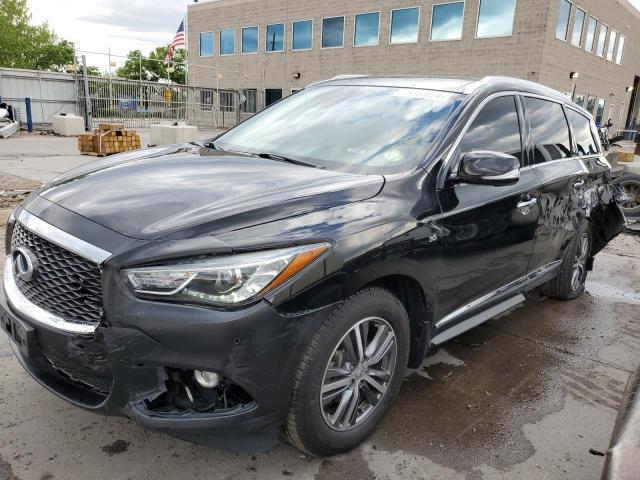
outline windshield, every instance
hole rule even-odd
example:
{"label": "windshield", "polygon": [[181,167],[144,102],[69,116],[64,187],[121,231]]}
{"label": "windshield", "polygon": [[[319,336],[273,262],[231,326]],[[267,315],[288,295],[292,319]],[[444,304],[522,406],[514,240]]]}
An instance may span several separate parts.
{"label": "windshield", "polygon": [[318,167],[348,172],[379,174],[400,172],[409,169],[422,160],[450,114],[461,101],[462,95],[428,90],[400,88],[360,86],[318,86],[295,94],[249,119],[216,140],[214,146],[226,150],[256,154],[269,154],[306,162]]}

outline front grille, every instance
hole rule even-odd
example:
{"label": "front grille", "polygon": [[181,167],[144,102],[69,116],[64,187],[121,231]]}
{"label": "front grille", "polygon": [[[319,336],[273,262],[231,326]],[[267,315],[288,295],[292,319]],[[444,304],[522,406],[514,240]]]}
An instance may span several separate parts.
{"label": "front grille", "polygon": [[67,377],[72,381],[82,385],[105,396],[109,394],[113,385],[113,379],[106,377],[80,369],[62,360],[53,358],[49,356],[45,356],[46,359],[53,368]]}
{"label": "front grille", "polygon": [[25,297],[34,304],[49,312],[70,322],[81,323],[99,323],[103,314],[101,272],[98,265],[35,234],[16,222],[13,232],[11,243],[11,248],[25,247],[31,250],[37,258],[39,264],[34,278],[27,283],[16,277],[16,284]]}

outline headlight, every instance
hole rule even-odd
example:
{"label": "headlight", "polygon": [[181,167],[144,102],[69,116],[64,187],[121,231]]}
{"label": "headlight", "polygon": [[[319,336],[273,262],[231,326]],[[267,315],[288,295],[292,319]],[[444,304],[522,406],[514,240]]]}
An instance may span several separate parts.
{"label": "headlight", "polygon": [[277,287],[312,263],[331,247],[327,244],[316,244],[306,246],[221,257],[215,257],[208,259],[171,265],[129,269],[123,271],[124,278],[137,294],[163,297],[178,301],[186,301],[218,305],[239,304],[256,298]]}

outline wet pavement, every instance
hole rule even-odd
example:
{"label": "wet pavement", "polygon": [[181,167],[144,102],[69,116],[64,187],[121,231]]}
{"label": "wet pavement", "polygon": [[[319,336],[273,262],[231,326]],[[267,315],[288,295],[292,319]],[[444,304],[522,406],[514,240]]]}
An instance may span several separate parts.
{"label": "wet pavement", "polygon": [[230,453],[194,445],[146,431],[125,419],[100,417],[75,408],[46,392],[27,376],[10,353],[5,336],[0,341],[0,478],[16,479],[91,478],[229,478],[404,479],[599,479],[604,458],[588,451],[605,451],[628,374],[640,359],[640,236],[623,235],[598,256],[587,286],[587,295],[569,303],[537,298],[443,346],[435,355],[426,359],[421,369],[410,372],[392,410],[369,442],[348,455],[324,460],[307,458],[285,444],[268,453],[254,455]]}
{"label": "wet pavement", "polygon": [[364,445],[347,455],[324,460],[308,458],[284,443],[268,454],[237,454],[195,445],[144,430],[127,419],[100,417],[71,406],[39,387],[22,369],[12,355],[6,337],[0,334],[0,480],[193,478],[228,479],[452,479],[566,479],[587,480],[600,478],[604,458],[592,452],[605,452],[628,374],[640,361],[640,236],[624,233],[598,255],[587,284],[587,293],[576,301],[565,302],[536,298],[442,346],[420,369],[410,372],[394,405],[378,430]]}

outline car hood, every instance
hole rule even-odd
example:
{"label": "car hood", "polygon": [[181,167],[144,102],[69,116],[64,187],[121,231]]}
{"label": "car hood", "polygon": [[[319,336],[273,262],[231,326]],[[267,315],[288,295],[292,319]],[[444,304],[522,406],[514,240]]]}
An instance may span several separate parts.
{"label": "car hood", "polygon": [[108,228],[133,238],[148,239],[169,235],[173,238],[183,238],[234,230],[373,197],[380,191],[384,183],[384,177],[334,172],[254,157],[234,155],[189,144],[157,148],[114,156],[79,167],[57,178],[43,188],[38,194],[44,198]]}

